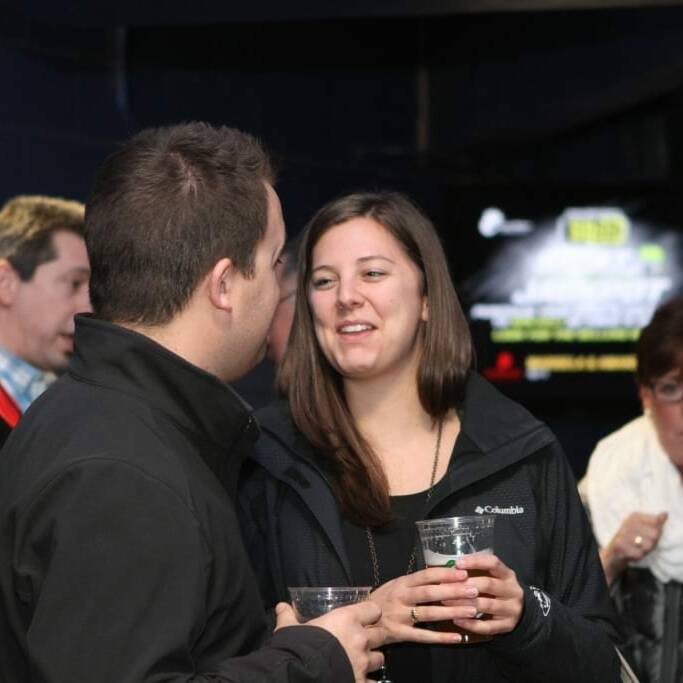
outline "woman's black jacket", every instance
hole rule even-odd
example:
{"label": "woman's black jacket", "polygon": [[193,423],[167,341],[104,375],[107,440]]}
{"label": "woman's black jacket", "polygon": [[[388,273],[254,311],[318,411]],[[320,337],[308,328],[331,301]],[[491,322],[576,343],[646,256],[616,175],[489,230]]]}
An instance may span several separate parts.
{"label": "woman's black jacket", "polygon": [[[432,518],[459,515],[496,514],[496,554],[514,571],[525,592],[523,615],[514,631],[479,647],[431,647],[433,679],[436,683],[514,681],[605,683],[619,680],[619,665],[612,641],[617,638],[606,584],[593,537],[576,490],[576,483],[559,445],[549,429],[474,373],[468,381],[460,431],[469,438],[457,440],[446,476],[436,485],[427,516]],[[339,510],[324,467],[292,423],[285,402],[270,405],[258,415],[262,430],[251,465],[241,485],[241,509],[246,542],[268,606],[288,598],[287,585],[352,585],[349,560],[342,535]]]}

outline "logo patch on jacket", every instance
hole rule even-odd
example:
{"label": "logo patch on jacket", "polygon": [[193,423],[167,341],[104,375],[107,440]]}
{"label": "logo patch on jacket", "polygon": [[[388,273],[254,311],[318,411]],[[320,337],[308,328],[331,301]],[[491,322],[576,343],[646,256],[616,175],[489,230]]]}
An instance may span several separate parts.
{"label": "logo patch on jacket", "polygon": [[534,586],[529,586],[530,589],[538,602],[544,617],[547,617],[550,611],[551,607],[551,601],[548,595],[544,592]]}
{"label": "logo patch on jacket", "polygon": [[524,506],[514,505],[506,507],[493,506],[489,505],[484,506],[479,505],[475,509],[476,514],[494,514],[515,515],[524,514]]}

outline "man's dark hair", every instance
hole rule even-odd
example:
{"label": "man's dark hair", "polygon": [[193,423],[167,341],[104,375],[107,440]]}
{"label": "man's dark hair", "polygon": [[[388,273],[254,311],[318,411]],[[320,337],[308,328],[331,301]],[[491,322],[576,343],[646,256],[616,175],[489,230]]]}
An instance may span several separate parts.
{"label": "man's dark hair", "polygon": [[23,282],[31,280],[38,266],[53,260],[58,256],[53,241],[54,234],[61,231],[71,232],[82,238],[84,233],[84,205],[79,202],[60,198],[37,195],[22,195],[11,198],[0,210],[0,258],[7,259]]}
{"label": "man's dark hair", "polygon": [[164,324],[183,308],[201,280],[219,259],[230,257],[236,270],[247,277],[253,276],[255,249],[265,232],[267,221],[267,183],[273,185],[274,175],[268,153],[254,137],[235,129],[194,122],[170,127],[150,129],[140,132],[107,158],[97,174],[92,194],[86,208],[86,239],[91,265],[90,293],[95,315],[104,320],[152,325]]}
{"label": "man's dark hair", "polygon": [[637,364],[636,377],[638,384],[647,386],[669,372],[676,369],[683,371],[683,296],[679,296],[659,306],[655,312],[649,324],[641,330],[636,347]]}

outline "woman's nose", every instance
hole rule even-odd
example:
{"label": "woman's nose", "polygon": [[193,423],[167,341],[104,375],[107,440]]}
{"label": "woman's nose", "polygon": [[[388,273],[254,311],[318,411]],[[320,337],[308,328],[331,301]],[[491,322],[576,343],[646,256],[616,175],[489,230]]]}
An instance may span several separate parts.
{"label": "woman's nose", "polygon": [[337,292],[337,305],[341,308],[353,308],[362,304],[362,297],[356,285],[355,281],[351,279],[352,280],[345,280],[340,282]]}

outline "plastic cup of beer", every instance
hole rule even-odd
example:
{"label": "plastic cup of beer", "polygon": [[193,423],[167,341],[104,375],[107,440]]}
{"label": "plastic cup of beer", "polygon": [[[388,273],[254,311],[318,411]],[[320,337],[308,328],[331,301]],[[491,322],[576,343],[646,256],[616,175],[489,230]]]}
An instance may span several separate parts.
{"label": "plastic cup of beer", "polygon": [[372,588],[368,586],[358,587],[350,587],[289,587],[288,589],[297,620],[302,623],[323,615],[338,607],[360,602],[368,598]]}
{"label": "plastic cup of beer", "polygon": [[[457,560],[462,556],[477,553],[494,553],[494,533],[495,515],[477,515],[425,520],[416,522],[426,567],[455,567]],[[460,633],[463,637],[462,644],[469,644],[487,641],[491,637],[465,631],[449,620],[437,622],[432,622],[428,625],[435,630]],[[482,570],[468,570],[469,577],[481,576],[487,573]],[[477,618],[488,619],[486,614],[478,614]]]}

